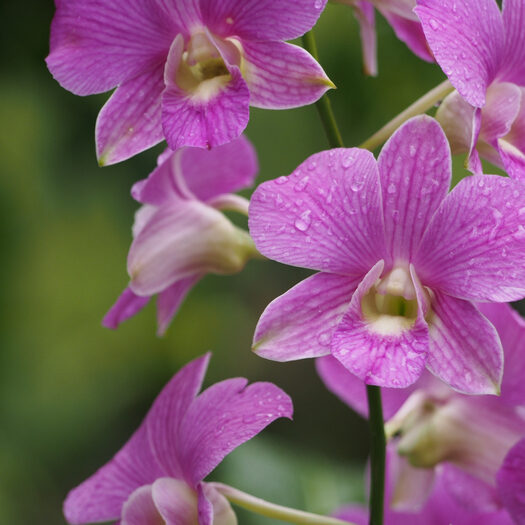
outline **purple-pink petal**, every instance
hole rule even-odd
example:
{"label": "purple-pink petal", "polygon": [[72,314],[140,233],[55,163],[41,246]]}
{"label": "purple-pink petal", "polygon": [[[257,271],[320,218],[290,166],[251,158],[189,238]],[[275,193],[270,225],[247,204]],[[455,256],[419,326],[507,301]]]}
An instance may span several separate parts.
{"label": "purple-pink petal", "polygon": [[157,300],[157,325],[158,323],[157,335],[162,336],[166,331],[174,316],[190,290],[203,277],[200,275],[196,275],[177,281],[165,290],[159,293]]}
{"label": "purple-pink petal", "polygon": [[159,464],[163,467],[165,474],[179,479],[183,478],[181,447],[186,436],[179,433],[179,429],[186,414],[195,401],[194,401],[201,387],[211,354],[209,353],[192,361],[179,371],[164,388],[156,399],[146,418],[146,428],[151,449]]}
{"label": "purple-pink petal", "polygon": [[89,478],[69,492],[64,504],[64,514],[68,522],[75,525],[114,520],[120,517],[123,504],[134,491],[140,487],[151,483],[157,478],[166,473],[157,462],[150,449],[145,423],[142,424],[120,451],[105,465]]}
{"label": "purple-pink petal", "polygon": [[152,485],[144,485],[133,492],[123,506],[122,511],[122,516],[121,525],[158,525],[161,519],[152,497]]}
{"label": "purple-pink petal", "polygon": [[411,261],[414,254],[433,215],[448,192],[451,178],[451,164],[450,149],[446,137],[438,123],[427,115],[413,118],[404,124],[387,142],[379,155],[378,162],[382,194],[387,252],[391,261]]}
{"label": "purple-pink petal", "polygon": [[525,182],[525,152],[519,149],[514,145],[503,139],[498,140],[498,150],[505,168],[510,177]]}
{"label": "purple-pink petal", "polygon": [[170,478],[160,478],[153,483],[152,490],[152,497],[161,519],[154,525],[162,524],[171,525],[192,525],[198,523],[198,497],[196,491],[181,480]]}
{"label": "purple-pink petal", "polygon": [[196,398],[189,408],[178,430],[177,436],[180,441],[177,446],[185,479],[194,486],[207,476],[222,460],[229,453],[238,446],[253,437],[274,420],[280,417],[291,417],[293,411],[291,399],[280,389],[273,384],[260,382],[246,386],[248,380],[237,378],[220,382],[210,387]]}
{"label": "purple-pink petal", "polygon": [[398,15],[394,10],[382,9],[379,5],[379,9],[393,29],[398,39],[405,43],[410,50],[418,57],[428,62],[434,62],[434,57],[428,46],[426,38],[420,23],[417,19],[415,20],[408,19],[407,17]]}
{"label": "purple-pink petal", "polygon": [[433,218],[424,236],[414,262],[420,278],[424,285],[462,299],[484,301],[506,301],[520,299],[525,296],[525,223],[525,184],[500,176],[481,175],[464,178],[445,199]]}
{"label": "purple-pink petal", "polygon": [[429,45],[437,61],[453,85],[472,106],[481,107],[485,104],[485,92],[498,73],[504,46],[504,33],[502,17],[497,4],[494,0],[417,0],[416,13],[419,17]]}
{"label": "purple-pink petal", "polygon": [[278,361],[284,361],[321,356],[329,353],[332,336],[349,305],[353,293],[359,283],[360,279],[320,272],[301,282],[270,303],[262,314],[255,331],[253,349],[259,356]]}
{"label": "purple-pink petal", "polygon": [[488,319],[498,332],[504,351],[504,370],[500,401],[514,405],[525,405],[525,320],[509,304],[501,303],[485,303],[477,305],[479,309]]}
{"label": "purple-pink petal", "polygon": [[209,150],[204,150],[200,148],[185,148],[181,157],[181,170],[188,188],[199,200],[206,201],[218,195],[238,191],[252,186],[259,168],[255,149],[251,142],[243,135],[228,143]]}
{"label": "purple-pink petal", "polygon": [[333,85],[317,61],[303,48],[283,42],[253,42],[245,41],[243,45],[243,57],[242,68],[243,76],[250,91],[250,106],[271,109],[286,109],[311,104],[320,98]]}
{"label": "purple-pink petal", "polygon": [[380,190],[376,161],[371,153],[360,149],[345,149],[341,148],[315,154],[301,164],[291,175],[261,184],[251,197],[249,219],[250,232],[259,251],[267,257],[287,264],[330,272],[362,277],[384,254],[384,237]]}
{"label": "purple-pink petal", "polygon": [[516,524],[521,525],[525,524],[525,503],[524,499],[525,489],[525,439],[523,439],[512,448],[507,455],[497,475],[497,486],[500,498],[507,509],[513,518]]}
{"label": "purple-pink petal", "polygon": [[472,303],[451,297],[436,291],[432,300],[432,313],[428,321],[429,325],[430,345],[427,366],[435,375],[458,391],[470,394],[493,394],[499,392],[503,371],[503,352],[500,340],[494,327],[476,308]]}
{"label": "purple-pink petal", "polygon": [[237,525],[237,519],[233,510],[230,504],[226,498],[214,488],[212,484],[206,483],[198,483],[198,490],[199,525]]}
{"label": "purple-pink petal", "polygon": [[378,261],[364,278],[353,295],[348,311],[344,316],[332,338],[331,353],[346,368],[366,383],[383,387],[401,388],[409,386],[418,379],[424,369],[428,346],[428,328],[422,316],[421,307],[415,322],[410,328],[398,326],[384,333],[364,316],[361,305],[364,297],[381,275],[384,265],[383,261]]}
{"label": "purple-pink petal", "polygon": [[150,296],[137,296],[130,288],[126,288],[122,293],[117,300],[104,317],[102,323],[106,328],[115,329],[123,322],[130,318],[144,308],[149,301]]}
{"label": "purple-pink petal", "polygon": [[377,76],[377,42],[375,18],[375,8],[368,0],[358,0],[351,4],[353,8],[355,16],[359,23],[360,29],[360,34],[364,69],[366,75]]}
{"label": "purple-pink petal", "polygon": [[173,19],[168,16],[165,2],[158,1],[144,2],[140,0],[119,0],[108,3],[102,0],[93,0],[88,2],[81,0],[68,0],[70,1],[57,3],[57,10],[51,26],[50,53],[46,60],[51,73],[62,86],[75,94],[82,95],[104,92],[151,69],[164,61],[174,35],[179,31]]}
{"label": "purple-pink petal", "polygon": [[237,36],[244,40],[268,41],[275,40],[290,40],[302,35],[314,26],[326,4],[327,0],[280,0],[276,2],[272,0],[200,0],[203,19],[212,32],[222,37]]}
{"label": "purple-pink petal", "polygon": [[[336,359],[332,356],[325,356],[316,360],[316,369],[326,387],[330,391],[358,413],[364,417],[368,417],[368,406],[365,385],[363,381],[350,372]],[[382,399],[384,420],[389,420],[399,409],[419,382],[415,384],[403,389],[395,388],[386,388],[382,389]]]}
{"label": "purple-pink petal", "polygon": [[[240,136],[249,121],[249,91],[238,67],[230,66],[230,78],[225,85],[213,88],[214,93],[207,95],[190,94],[181,89],[175,82],[170,83],[166,88],[162,96],[162,127],[167,143],[173,150],[183,146],[191,146],[209,148],[224,144]],[[213,79],[206,82],[212,82],[217,79]]]}
{"label": "purple-pink petal", "polygon": [[164,86],[162,75],[163,64],[154,67],[127,81],[120,85],[103,107],[98,116],[96,126],[96,145],[98,161],[102,165],[109,165],[119,162],[159,143],[163,138],[161,126],[161,96]]}
{"label": "purple-pink petal", "polygon": [[503,21],[505,32],[505,51],[504,62],[502,66],[502,75],[504,79],[525,87],[525,38],[523,32],[523,28],[525,25],[525,3],[521,0],[504,0],[503,5]]}

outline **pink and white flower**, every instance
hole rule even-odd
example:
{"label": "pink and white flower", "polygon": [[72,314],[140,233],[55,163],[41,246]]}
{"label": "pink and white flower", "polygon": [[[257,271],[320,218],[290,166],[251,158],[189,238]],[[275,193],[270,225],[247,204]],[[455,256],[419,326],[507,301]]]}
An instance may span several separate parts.
{"label": "pink and white flower", "polygon": [[290,175],[260,185],[250,200],[250,232],[260,253],[279,262],[320,271],[272,302],[261,316],[254,335],[254,352],[277,362],[331,354],[367,384],[404,388],[417,380],[425,367],[453,388],[466,393],[498,393],[502,372],[502,347],[494,326],[480,313],[474,302],[516,300],[525,297],[525,192],[522,183],[499,176],[475,176],[464,179],[448,194],[451,177],[451,158],[447,139],[436,121],[426,115],[409,120],[386,143],[377,162],[370,152],[356,148],[325,151],[311,156]]}
{"label": "pink and white flower", "polygon": [[235,208],[247,214],[248,202],[240,196],[229,193],[251,186],[258,169],[257,157],[254,148],[246,138],[241,137],[228,144],[209,150],[197,148],[182,148],[174,152],[168,150],[160,156],[157,168],[147,178],[135,184],[132,189],[133,198],[144,205],[137,211],[133,228],[133,240],[128,257],[129,284],[102,322],[108,328],[117,328],[119,324],[134,315],[146,305],[152,295],[158,294],[157,309],[159,335],[164,333],[189,290],[207,273],[232,274],[241,271],[248,260],[258,255],[251,239],[246,231],[234,225],[220,210]]}
{"label": "pink and white flower", "polygon": [[183,146],[212,147],[226,143],[238,137],[248,124],[250,106],[271,109],[282,109],[301,106],[314,102],[333,85],[317,62],[304,49],[282,41],[296,38],[312,28],[326,4],[326,0],[175,0],[168,2],[160,0],[69,0],[56,2],[57,10],[51,26],[50,53],[46,61],[52,74],[63,87],[78,95],[89,95],[117,88],[99,114],[96,127],[96,143],[99,162],[104,165],[122,161],[156,144],[165,138],[172,150]]}
{"label": "pink and white flower", "polygon": [[482,173],[480,156],[505,169],[511,177],[525,179],[525,34],[523,30],[525,22],[525,3],[521,0],[504,0],[502,13],[495,0],[418,0],[415,11],[420,19],[429,45],[437,61],[457,91],[449,95],[438,110],[436,117],[442,125],[451,142],[453,153],[468,153],[468,167],[475,173]]}
{"label": "pink and white flower", "polygon": [[[409,389],[383,389],[385,428],[391,440],[392,455],[397,457],[392,458],[390,504],[399,511],[414,511],[423,508],[436,510],[434,495],[425,506],[426,497],[435,491],[431,487],[436,483],[454,502],[453,506],[459,506],[469,512],[498,513],[503,507],[520,524],[525,516],[525,479],[523,475],[525,462],[525,389],[523,381],[525,370],[525,320],[507,304],[489,303],[478,305],[480,311],[497,329],[504,350],[505,364],[500,396],[467,396],[457,393],[429,374],[425,374]],[[327,388],[365,417],[367,413],[365,389],[360,381],[354,377],[333,357],[327,356],[317,360],[317,369]]]}
{"label": "pink and white flower", "polygon": [[95,522],[119,520],[124,525],[156,525],[160,523],[171,525],[236,525],[237,519],[227,500],[214,487],[203,480],[231,451],[256,435],[275,419],[282,417],[291,418],[293,409],[290,398],[274,384],[260,382],[247,386],[247,380],[242,378],[229,379],[213,385],[198,395],[210,358],[208,354],[193,361],[180,370],[160,393],[141,425],[119,452],[92,476],[70,492],[64,504],[64,514],[69,523],[77,525]]}

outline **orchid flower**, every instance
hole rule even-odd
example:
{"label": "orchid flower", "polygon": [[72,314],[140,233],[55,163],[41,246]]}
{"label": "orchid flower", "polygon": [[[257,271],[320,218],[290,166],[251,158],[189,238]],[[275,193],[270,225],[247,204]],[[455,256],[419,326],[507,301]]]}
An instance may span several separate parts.
{"label": "orchid flower", "polygon": [[52,23],[50,49],[47,64],[52,74],[64,88],[78,95],[101,93],[118,87],[99,114],[96,127],[97,156],[102,165],[120,162],[166,139],[171,149],[187,146],[212,147],[226,143],[238,137],[248,124],[250,106],[271,109],[282,109],[301,106],[314,102],[333,85],[317,62],[304,49],[282,41],[298,37],[313,27],[326,4],[326,0],[177,0],[167,2],[160,0],[69,0],[56,2],[57,10]]}
{"label": "orchid flower", "polygon": [[365,74],[377,76],[377,41],[375,25],[375,8],[381,13],[392,27],[397,37],[406,44],[413,53],[423,60],[430,62],[435,61],[429,49],[419,21],[413,10],[416,4],[414,0],[332,0],[337,3],[347,4],[352,7],[356,18],[359,21]]}
{"label": "orchid flower", "polygon": [[241,137],[228,144],[209,150],[197,148],[182,148],[174,152],[168,150],[159,157],[158,165],[148,178],[135,184],[132,189],[133,198],[144,205],[137,211],[133,228],[133,240],[128,257],[128,271],[131,282],[102,321],[106,327],[117,328],[119,324],[134,315],[146,305],[152,295],[158,294],[157,306],[159,335],[163,334],[187,293],[206,273],[229,274],[239,272],[250,258],[258,255],[247,232],[233,224],[220,210],[233,209],[247,213],[248,202],[240,197],[229,193],[252,185],[258,168],[255,150],[247,138]]}
{"label": "orchid flower", "polygon": [[438,110],[436,117],[443,126],[451,142],[453,154],[468,152],[467,165],[474,173],[482,173],[480,156],[505,169],[511,177],[525,179],[525,33],[523,29],[525,22],[525,3],[521,0],[504,0],[502,13],[495,0],[418,0],[415,11],[420,19],[429,45],[437,61],[457,91],[449,95]]}
{"label": "orchid flower", "polygon": [[[429,374],[423,375],[409,390],[383,389],[383,395],[387,433],[391,438],[397,452],[403,458],[398,458],[391,504],[398,510],[418,510],[424,502],[434,483],[441,483],[457,504],[471,511],[496,512],[503,507],[521,524],[525,515],[525,479],[523,475],[525,463],[525,391],[523,380],[525,369],[525,320],[507,304],[478,304],[480,312],[496,327],[503,345],[505,366],[500,397],[490,396],[465,396],[454,391]],[[333,357],[327,356],[317,360],[317,369],[326,386],[351,407],[366,417],[366,395],[362,383],[354,377]]]}
{"label": "orchid flower", "polygon": [[260,382],[247,386],[247,379],[235,378],[217,383],[198,395],[209,361],[210,353],[188,364],[177,373],[161,392],[138,429],[118,453],[92,476],[70,492],[64,504],[64,513],[69,523],[76,525],[102,521],[120,520],[121,525],[156,525],[163,522],[169,525],[236,525],[237,520],[227,500],[211,485],[202,480],[234,449],[257,434],[270,423],[280,417],[292,418],[292,404],[290,398],[273,384]]}
{"label": "orchid flower", "polygon": [[[409,511],[393,509],[387,506],[385,510],[384,525],[443,525],[447,524],[460,525],[512,525],[514,522],[505,510],[484,511],[480,509],[467,509],[458,504],[450,495],[447,489],[445,480],[439,477],[432,488],[430,496],[421,509]],[[361,525],[369,525],[368,511],[359,505],[348,505],[333,513],[337,518]],[[395,488],[394,484],[395,478],[393,474],[396,458],[390,446],[387,452],[387,475],[386,496],[389,500]]]}
{"label": "orchid flower", "polygon": [[446,137],[436,121],[425,115],[409,120],[386,143],[377,162],[369,151],[354,148],[325,151],[311,156],[290,175],[261,184],[250,199],[249,228],[259,252],[273,260],[319,271],[272,302],[263,313],[254,332],[254,351],[259,355],[279,362],[331,354],[366,384],[403,388],[417,381],[425,367],[456,390],[468,393],[498,393],[502,372],[502,347],[494,326],[481,314],[473,302],[518,300],[525,296],[525,213],[525,186],[502,176],[472,176],[461,181],[447,196],[451,178],[451,157]]}

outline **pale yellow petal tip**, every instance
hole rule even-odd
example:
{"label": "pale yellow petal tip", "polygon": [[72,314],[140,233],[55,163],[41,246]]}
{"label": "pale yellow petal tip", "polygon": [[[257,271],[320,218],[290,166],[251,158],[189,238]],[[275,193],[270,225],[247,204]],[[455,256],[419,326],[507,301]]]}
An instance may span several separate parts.
{"label": "pale yellow petal tip", "polygon": [[501,384],[499,383],[493,383],[494,389],[493,394],[497,396],[500,396],[501,394]]}
{"label": "pale yellow petal tip", "polygon": [[337,89],[337,87],[328,77],[324,77],[320,79],[320,83],[327,86],[331,89]]}

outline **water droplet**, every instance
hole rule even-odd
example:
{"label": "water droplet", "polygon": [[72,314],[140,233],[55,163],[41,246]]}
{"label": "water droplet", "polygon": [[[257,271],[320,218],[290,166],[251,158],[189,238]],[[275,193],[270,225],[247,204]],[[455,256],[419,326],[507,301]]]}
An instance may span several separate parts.
{"label": "water droplet", "polygon": [[317,166],[317,162],[314,160],[312,160],[308,165],[308,169],[311,171],[315,170]]}
{"label": "water droplet", "polygon": [[257,416],[255,414],[251,414],[243,417],[242,421],[244,422],[242,423],[249,424],[253,423],[257,420]]}
{"label": "water droplet", "polygon": [[387,192],[388,194],[392,194],[396,192],[396,185],[394,183],[390,183],[387,188]]}
{"label": "water droplet", "polygon": [[409,154],[411,158],[415,157],[416,153],[416,146],[412,144],[409,147]]}
{"label": "water droplet", "polygon": [[342,160],[342,166],[345,168],[349,168],[353,162],[354,161],[354,157],[352,154],[348,154],[344,156]]}
{"label": "water droplet", "polygon": [[331,336],[330,332],[326,331],[325,331],[318,336],[318,341],[321,345],[326,346],[328,346],[329,345],[331,340]]}
{"label": "water droplet", "polygon": [[315,8],[317,9],[321,9],[323,5],[323,0],[315,0],[314,5]]}
{"label": "water droplet", "polygon": [[307,176],[303,176],[294,186],[294,190],[300,192],[298,191],[303,191],[307,185],[309,180],[309,177]]}
{"label": "water droplet", "polygon": [[280,185],[284,184],[288,182],[288,178],[285,176],[281,176],[276,179],[275,178],[275,183],[280,184]]}
{"label": "water droplet", "polygon": [[440,27],[439,26],[438,22],[434,19],[430,19],[429,22],[429,24],[432,30],[436,30]]}
{"label": "water droplet", "polygon": [[296,229],[303,232],[307,230],[309,227],[311,223],[311,219],[310,214],[311,214],[311,210],[306,210],[296,219],[295,224]]}

